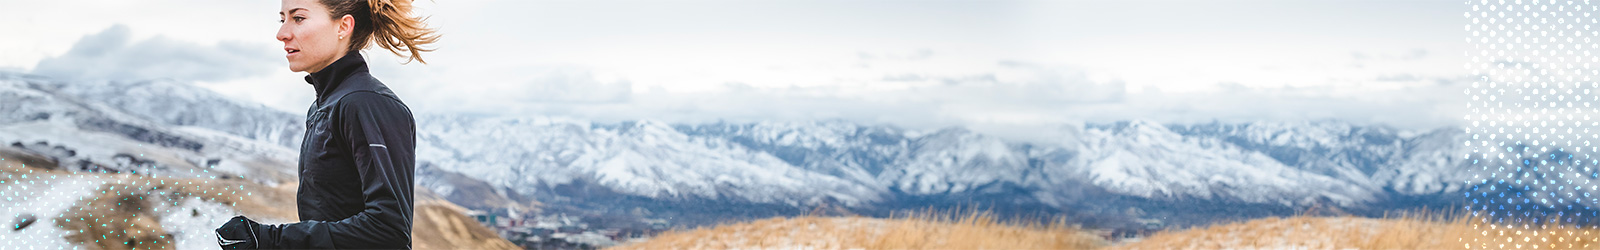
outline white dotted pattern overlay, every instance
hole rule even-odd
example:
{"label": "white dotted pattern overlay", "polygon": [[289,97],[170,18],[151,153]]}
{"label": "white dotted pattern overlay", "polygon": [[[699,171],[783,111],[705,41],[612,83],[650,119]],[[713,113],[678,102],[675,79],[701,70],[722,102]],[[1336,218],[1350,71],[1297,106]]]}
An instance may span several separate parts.
{"label": "white dotted pattern overlay", "polygon": [[1600,235],[1589,235],[1585,229],[1594,229],[1600,198],[1600,161],[1600,114],[1595,106],[1596,90],[1600,90],[1600,45],[1595,38],[1600,37],[1599,2],[1559,0],[1469,0],[1464,14],[1468,61],[1463,66],[1478,78],[1463,93],[1469,96],[1465,146],[1472,150],[1462,156],[1470,161],[1474,178],[1466,182],[1473,187],[1463,194],[1481,237],[1465,237],[1461,239],[1467,249],[1538,249],[1591,247]]}

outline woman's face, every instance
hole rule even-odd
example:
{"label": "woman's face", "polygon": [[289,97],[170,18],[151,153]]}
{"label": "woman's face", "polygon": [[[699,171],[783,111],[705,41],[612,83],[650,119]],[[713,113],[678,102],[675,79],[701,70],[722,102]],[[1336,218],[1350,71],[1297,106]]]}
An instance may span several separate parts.
{"label": "woman's face", "polygon": [[315,0],[282,0],[282,9],[280,13],[281,25],[276,35],[277,40],[283,42],[287,60],[290,65],[290,71],[297,72],[314,73],[327,66],[344,54],[349,33],[353,24],[353,19],[349,18],[331,19],[328,8]]}

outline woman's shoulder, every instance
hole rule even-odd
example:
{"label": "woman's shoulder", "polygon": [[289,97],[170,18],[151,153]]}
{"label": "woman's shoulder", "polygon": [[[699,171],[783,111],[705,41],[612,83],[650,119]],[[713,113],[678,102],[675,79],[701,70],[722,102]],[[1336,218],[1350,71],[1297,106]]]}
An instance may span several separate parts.
{"label": "woman's shoulder", "polygon": [[355,72],[344,80],[331,96],[334,104],[343,106],[348,103],[353,102],[357,104],[373,101],[382,101],[388,99],[399,103],[399,97],[382,82],[367,72]]}
{"label": "woman's shoulder", "polygon": [[341,89],[335,93],[332,107],[336,113],[359,113],[378,112],[382,113],[395,112],[403,113],[409,116],[409,109],[392,90],[385,86],[375,78],[363,73],[351,76]]}
{"label": "woman's shoulder", "polygon": [[366,90],[351,92],[346,94],[333,104],[332,112],[336,126],[348,127],[353,126],[365,127],[371,125],[408,127],[413,124],[414,118],[409,108],[394,95],[386,89],[379,90]]}

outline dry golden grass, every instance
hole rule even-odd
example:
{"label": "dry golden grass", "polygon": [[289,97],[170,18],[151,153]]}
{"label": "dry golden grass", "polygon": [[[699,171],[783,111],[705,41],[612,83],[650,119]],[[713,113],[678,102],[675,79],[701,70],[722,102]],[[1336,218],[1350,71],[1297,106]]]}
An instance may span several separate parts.
{"label": "dry golden grass", "polygon": [[1575,227],[1555,224],[1544,226],[1530,225],[1514,227],[1484,223],[1480,217],[1443,215],[1403,216],[1386,219],[1351,217],[1319,217],[1299,216],[1284,218],[1275,217],[1185,230],[1163,232],[1138,242],[1111,247],[1117,249],[1385,249],[1600,249],[1600,229]]}
{"label": "dry golden grass", "polygon": [[121,250],[126,249],[173,249],[173,237],[161,228],[158,217],[152,211],[150,201],[142,195],[107,193],[85,199],[62,217],[55,219],[55,223],[70,233],[64,236],[68,241],[86,246],[90,249]]}
{"label": "dry golden grass", "polygon": [[1533,224],[1511,226],[1487,223],[1480,217],[1449,214],[1431,214],[1396,216],[1385,218],[1293,216],[1285,218],[1275,217],[1158,233],[1146,239],[1111,245],[1095,237],[1063,225],[1011,224],[998,222],[986,213],[974,213],[955,218],[927,216],[893,219],[879,219],[855,217],[818,217],[776,218],[684,231],[669,232],[650,240],[616,247],[616,249],[1094,249],[1098,248],[1113,249],[1600,249],[1600,227],[1581,228],[1553,223],[1544,226]]}
{"label": "dry golden grass", "polygon": [[[117,192],[107,192],[101,194],[84,198],[60,217],[52,219],[55,225],[73,233],[62,236],[70,242],[75,242],[88,249],[172,249],[171,235],[166,233],[160,226],[157,217],[148,209],[149,201],[139,196]],[[55,166],[55,162],[33,155],[23,155],[0,149],[0,175],[6,176],[0,180],[9,183],[16,183],[25,179],[16,179],[12,176],[36,176],[30,180],[54,180],[58,177],[67,177],[72,175],[67,171],[42,168],[46,166]],[[35,223],[34,227],[48,226]],[[106,191],[105,186],[96,191]]]}
{"label": "dry golden grass", "polygon": [[684,231],[667,232],[647,241],[617,246],[612,249],[1091,249],[1107,245],[1101,239],[1061,223],[1044,224],[1036,223],[1010,223],[997,220],[992,214],[980,212],[957,216],[939,216],[921,215],[890,219],[855,217],[822,217],[806,216],[791,218],[776,218]]}

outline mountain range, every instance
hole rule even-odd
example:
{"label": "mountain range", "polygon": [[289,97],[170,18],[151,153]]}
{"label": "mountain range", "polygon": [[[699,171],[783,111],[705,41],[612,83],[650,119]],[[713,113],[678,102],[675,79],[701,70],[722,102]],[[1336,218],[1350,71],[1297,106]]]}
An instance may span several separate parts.
{"label": "mountain range", "polygon": [[[988,135],[960,127],[926,130],[845,121],[769,122],[675,124],[649,120],[603,123],[560,117],[453,114],[421,114],[416,117],[418,132],[418,184],[466,208],[511,214],[531,212],[611,213],[642,210],[686,224],[707,224],[737,218],[803,214],[820,209],[875,216],[915,209],[981,208],[1018,216],[1067,216],[1088,224],[1117,224],[1140,218],[1160,218],[1175,224],[1194,224],[1226,219],[1297,213],[1311,210],[1370,215],[1398,209],[1456,207],[1471,175],[1462,156],[1466,132],[1453,126],[1428,130],[1402,130],[1379,124],[1357,124],[1335,120],[1176,124],[1140,120],[1064,125],[1035,138],[1019,140]],[[151,148],[218,175],[234,175],[270,184],[292,181],[293,171],[267,165],[291,166],[304,126],[303,116],[229,98],[186,82],[166,80],[116,81],[67,81],[32,75],[0,73],[0,142],[27,145],[46,141],[66,145],[87,164],[116,165],[114,157],[132,147]],[[179,167],[151,170],[155,174],[179,174]],[[97,142],[94,137],[122,143]],[[263,161],[291,164],[251,164]],[[104,134],[85,138],[81,133]]]}

